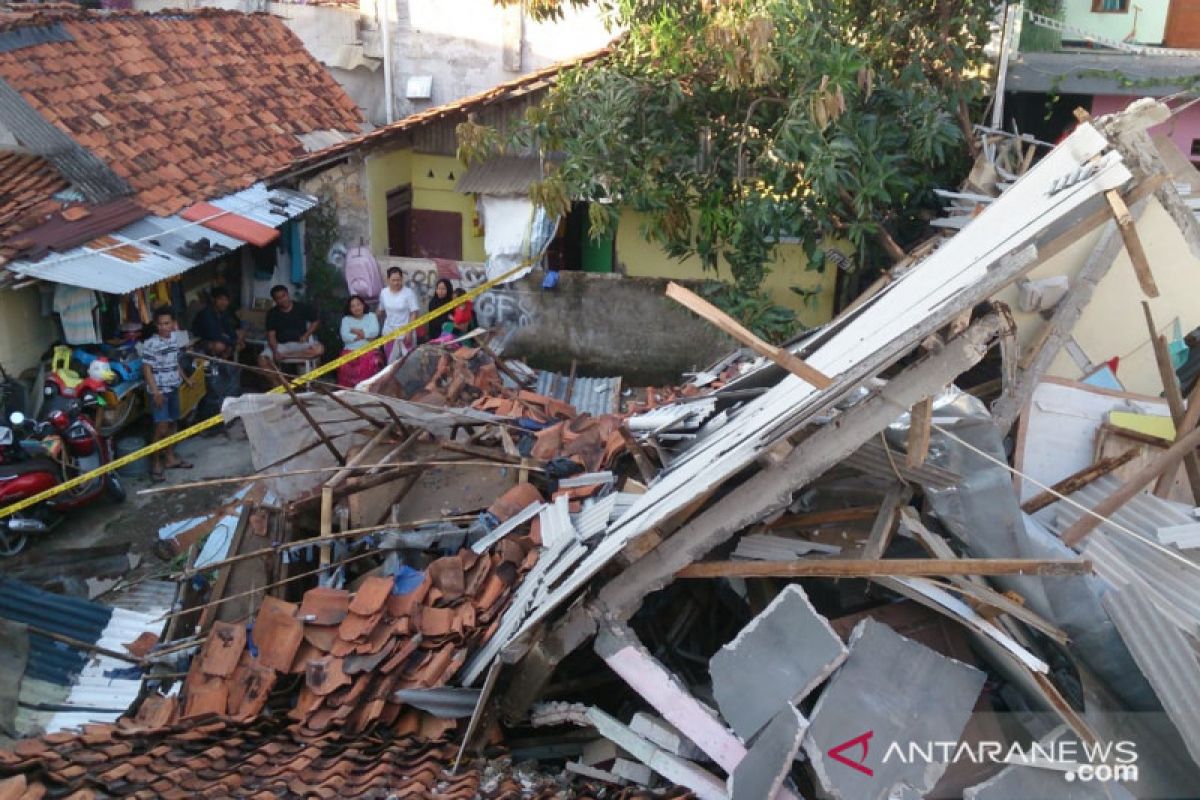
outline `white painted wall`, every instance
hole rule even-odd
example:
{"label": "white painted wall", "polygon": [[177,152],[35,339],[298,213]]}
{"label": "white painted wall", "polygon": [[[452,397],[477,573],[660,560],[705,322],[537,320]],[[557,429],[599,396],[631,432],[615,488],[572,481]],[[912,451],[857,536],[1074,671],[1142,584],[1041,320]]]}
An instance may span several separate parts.
{"label": "white painted wall", "polygon": [[[521,75],[604,46],[612,39],[595,8],[567,10],[559,23],[537,23],[522,14],[519,5],[502,9],[491,0],[359,0],[358,10],[263,0],[133,0],[136,10],[159,11],[169,8],[222,8],[246,12],[267,11],[282,18],[336,79],[374,125],[384,124],[384,82],[378,14],[391,2],[391,47],[396,119],[482,91]],[[405,88],[411,76],[433,76],[431,99],[408,101]]]}
{"label": "white painted wall", "polygon": [[[1171,2],[1191,2],[1195,0],[1130,0],[1127,12],[1092,12],[1093,0],[1065,0],[1063,6],[1065,24],[1098,36],[1119,41],[1127,40],[1142,44],[1161,45],[1164,39],[1165,24]],[[1067,34],[1066,39],[1074,38]]]}

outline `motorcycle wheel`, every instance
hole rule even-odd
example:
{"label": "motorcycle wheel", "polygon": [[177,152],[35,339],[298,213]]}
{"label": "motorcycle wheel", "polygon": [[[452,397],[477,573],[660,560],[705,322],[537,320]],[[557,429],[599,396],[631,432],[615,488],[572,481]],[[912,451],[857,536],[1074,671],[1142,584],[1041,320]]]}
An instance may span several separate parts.
{"label": "motorcycle wheel", "polygon": [[5,525],[0,525],[0,557],[11,557],[16,555],[23,550],[28,540],[28,534],[24,532],[16,533],[12,531]]}
{"label": "motorcycle wheel", "polygon": [[127,493],[122,481],[116,471],[107,474],[106,479],[106,486],[105,490],[109,498],[116,503],[121,503],[125,501]]}

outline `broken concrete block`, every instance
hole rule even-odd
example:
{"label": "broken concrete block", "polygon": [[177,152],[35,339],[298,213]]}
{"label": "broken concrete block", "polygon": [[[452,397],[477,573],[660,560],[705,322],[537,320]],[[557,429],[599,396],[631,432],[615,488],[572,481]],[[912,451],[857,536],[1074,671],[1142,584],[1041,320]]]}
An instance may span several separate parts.
{"label": "broken concrete block", "polygon": [[649,767],[643,764],[623,758],[617,758],[612,767],[612,773],[621,779],[643,786],[650,786],[653,779],[653,773]]}
{"label": "broken concrete block", "polygon": [[784,589],[769,606],[745,627],[739,634],[712,657],[710,665],[714,694],[722,715],[744,741],[748,741],[783,708],[800,700],[825,679],[846,659],[847,649],[829,624],[813,607],[800,587],[793,584]]}
{"label": "broken concrete block", "polygon": [[584,765],[593,766],[610,763],[625,753],[610,740],[601,738],[584,744],[580,760]]}
{"label": "broken concrete block", "polygon": [[1011,800],[1015,798],[1054,798],[1058,800],[1134,800],[1134,795],[1115,782],[1081,781],[1066,778],[1065,773],[1056,769],[1019,765],[1010,765],[984,783],[963,790],[963,800]]}
{"label": "broken concrete block", "polygon": [[911,789],[922,796],[932,789],[945,770],[947,764],[928,760],[913,752],[940,742],[955,742],[964,729],[985,680],[983,671],[941,655],[918,643],[901,636],[885,625],[866,618],[850,634],[850,654],[815,704],[803,745],[820,786],[831,796],[843,800],[883,800]]}
{"label": "broken concrete block", "polygon": [[700,800],[727,800],[724,784],[718,778],[697,765],[673,755],[644,738],[632,732],[628,727],[598,708],[591,707],[586,712],[586,718],[601,735],[612,740],[643,764],[664,777],[670,783],[691,789]]}
{"label": "broken concrete block", "polygon": [[643,712],[636,712],[633,717],[630,724],[631,730],[643,736],[661,747],[674,754],[690,760],[699,760],[704,758],[704,753],[675,727],[666,721],[656,716]]}
{"label": "broken concrete block", "polygon": [[773,797],[782,785],[798,752],[807,722],[794,706],[789,705],[773,718],[754,741],[746,756],[733,772],[728,783],[731,800],[756,800]]}
{"label": "broken concrete block", "polygon": [[600,630],[595,641],[595,651],[622,679],[723,769],[731,772],[746,754],[745,746],[723,724],[712,709],[692,697],[682,683],[643,647],[631,630],[624,626],[611,625]]}
{"label": "broken concrete block", "polygon": [[623,785],[624,781],[618,776],[610,772],[583,763],[571,761],[567,761],[565,765],[565,769],[570,772],[588,778],[618,785]]}

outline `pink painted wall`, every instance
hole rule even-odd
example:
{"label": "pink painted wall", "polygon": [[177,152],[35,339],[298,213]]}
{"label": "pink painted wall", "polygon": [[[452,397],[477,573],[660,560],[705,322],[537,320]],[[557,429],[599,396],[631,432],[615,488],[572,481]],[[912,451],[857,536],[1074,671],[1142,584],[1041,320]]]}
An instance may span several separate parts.
{"label": "pink painted wall", "polygon": [[[1200,103],[1185,109],[1166,122],[1150,130],[1153,135],[1165,133],[1171,137],[1182,152],[1191,157],[1194,163],[1200,164],[1200,155],[1192,155],[1193,142],[1200,139]],[[1098,95],[1093,98],[1091,114],[1096,117],[1120,111],[1139,98],[1135,96],[1119,95]],[[1200,142],[1196,145],[1200,153]]]}

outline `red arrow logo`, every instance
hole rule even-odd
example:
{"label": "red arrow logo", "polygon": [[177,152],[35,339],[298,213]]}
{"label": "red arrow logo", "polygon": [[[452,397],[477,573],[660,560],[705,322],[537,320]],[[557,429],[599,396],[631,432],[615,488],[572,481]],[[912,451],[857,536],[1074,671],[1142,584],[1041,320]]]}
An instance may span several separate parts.
{"label": "red arrow logo", "polygon": [[[873,731],[868,731],[833,747],[826,753],[833,759],[868,776],[873,777],[873,770],[864,765],[869,753],[869,742],[873,735]],[[842,752],[858,746],[862,746],[862,755],[860,759],[855,761],[845,756]]]}

